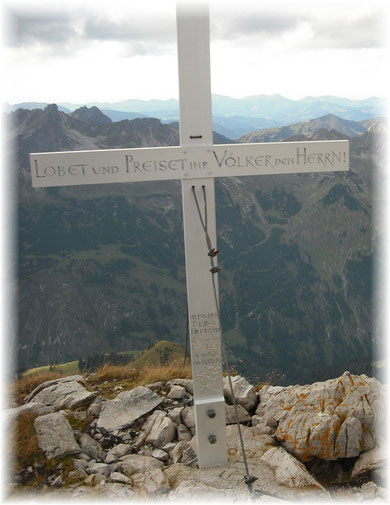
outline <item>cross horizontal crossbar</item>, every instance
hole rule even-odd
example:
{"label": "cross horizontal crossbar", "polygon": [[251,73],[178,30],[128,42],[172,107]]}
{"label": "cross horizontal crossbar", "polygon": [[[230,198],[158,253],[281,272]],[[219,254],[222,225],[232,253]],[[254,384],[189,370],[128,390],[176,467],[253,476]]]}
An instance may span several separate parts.
{"label": "cross horizontal crossbar", "polygon": [[147,181],[181,179],[193,179],[209,177],[242,176],[335,171],[348,170],[349,160],[349,143],[345,140],[331,141],[293,142],[252,144],[206,145],[192,146],[80,151],[30,154],[32,173],[33,187],[41,187]]}

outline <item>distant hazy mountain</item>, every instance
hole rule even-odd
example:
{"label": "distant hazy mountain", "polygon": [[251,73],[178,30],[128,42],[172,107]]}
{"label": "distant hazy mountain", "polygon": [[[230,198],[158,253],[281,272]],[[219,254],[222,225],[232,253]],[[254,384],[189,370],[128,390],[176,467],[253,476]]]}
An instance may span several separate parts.
{"label": "distant hazy mountain", "polygon": [[107,116],[114,122],[125,120],[132,120],[138,118],[144,118],[151,117],[137,112],[125,112],[114,110],[101,108],[102,112]]}
{"label": "distant hazy mountain", "polygon": [[[47,102],[21,102],[23,103],[11,104],[5,104],[4,111],[7,112],[12,112],[20,108],[23,109],[31,110],[36,109],[44,109],[50,104]],[[58,106],[58,110],[67,113],[71,112],[72,109],[59,105]]]}
{"label": "distant hazy mountain", "polygon": [[352,137],[363,134],[367,129],[360,123],[343,119],[333,114],[329,114],[320,118],[298,123],[294,125],[275,128],[268,128],[264,129],[244,135],[236,140],[239,142],[249,143],[250,142],[259,142],[282,141],[290,137],[300,135],[309,136],[313,135],[319,129],[334,130],[347,136]]}
{"label": "distant hazy mountain", "polygon": [[236,138],[248,132],[258,130],[261,128],[280,126],[279,122],[262,118],[256,118],[240,116],[226,116],[214,114],[213,117],[213,129],[219,132],[230,138]]}
{"label": "distant hazy mountain", "polygon": [[[368,120],[385,114],[385,102],[383,98],[373,97],[363,100],[354,100],[332,96],[306,97],[300,100],[292,100],[279,95],[259,95],[251,96],[240,99],[214,94],[212,98],[213,114],[213,129],[228,138],[236,138],[246,133],[255,131],[262,128],[285,126],[331,114],[337,115],[341,118],[355,121]],[[96,106],[115,122],[124,119],[133,119],[137,117],[154,117],[168,123],[179,119],[179,105],[177,100],[138,100],[134,99],[117,102],[94,102],[83,104],[76,104],[65,102],[59,105],[66,111],[73,111],[83,105],[89,107]],[[45,104],[31,104],[23,108],[44,108]],[[7,110],[14,110],[24,104],[11,105]]]}

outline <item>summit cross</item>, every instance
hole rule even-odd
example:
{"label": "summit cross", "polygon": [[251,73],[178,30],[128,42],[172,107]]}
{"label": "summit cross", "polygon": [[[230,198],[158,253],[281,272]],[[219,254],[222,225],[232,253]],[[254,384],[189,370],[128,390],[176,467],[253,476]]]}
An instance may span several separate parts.
{"label": "summit cross", "polygon": [[179,80],[180,128],[180,147],[170,147],[98,150],[31,154],[30,159],[33,186],[38,187],[168,180],[177,179],[182,180],[182,196],[187,290],[194,396],[194,405],[199,468],[227,464],[226,426],[222,374],[222,354],[218,294],[217,262],[214,256],[217,248],[216,241],[214,178],[220,177],[343,171],[349,168],[349,145],[347,140],[248,144],[213,145],[210,74],[210,43],[208,6],[202,3],[191,6],[179,3],[177,7],[177,33]]}

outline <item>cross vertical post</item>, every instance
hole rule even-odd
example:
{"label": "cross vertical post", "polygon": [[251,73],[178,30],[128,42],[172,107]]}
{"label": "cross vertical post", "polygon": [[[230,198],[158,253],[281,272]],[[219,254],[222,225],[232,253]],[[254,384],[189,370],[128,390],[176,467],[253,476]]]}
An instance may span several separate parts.
{"label": "cross vertical post", "polygon": [[[194,406],[199,468],[227,464],[227,458],[225,405],[223,393],[222,372],[221,334],[219,312],[217,274],[210,271],[209,244],[207,238],[207,234],[213,248],[216,248],[215,202],[214,179],[211,177],[198,179],[182,179],[183,219],[184,227],[188,310],[194,394]],[[211,147],[213,143],[211,100],[210,67],[210,45],[208,4],[187,5],[177,3],[177,34],[179,81],[180,127],[180,142],[182,147],[191,151],[191,146],[200,145]]]}
{"label": "cross vertical post", "polygon": [[177,6],[177,24],[180,106],[180,133],[181,143],[180,147],[133,148],[62,152],[30,153],[32,183],[35,188],[87,184],[123,183],[145,181],[182,180],[183,211],[188,303],[194,390],[194,406],[198,451],[199,468],[227,464],[227,450],[225,420],[225,406],[222,382],[222,356],[217,274],[210,272],[210,249],[217,248],[216,237],[214,177],[221,177],[344,171],[349,170],[349,144],[347,140],[217,145],[213,145],[211,111],[209,21],[207,4],[200,3],[189,5],[183,2]]}

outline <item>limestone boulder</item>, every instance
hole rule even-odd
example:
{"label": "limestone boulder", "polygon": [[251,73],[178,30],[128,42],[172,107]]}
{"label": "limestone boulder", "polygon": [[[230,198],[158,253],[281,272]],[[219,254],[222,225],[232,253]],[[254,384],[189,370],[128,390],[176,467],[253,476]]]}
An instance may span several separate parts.
{"label": "limestone boulder", "polygon": [[191,445],[189,441],[183,441],[185,440],[178,442],[174,447],[174,448],[169,451],[169,456],[171,460],[175,463],[180,462],[182,461],[183,455],[187,450],[191,448]]}
{"label": "limestone boulder", "polygon": [[165,462],[167,462],[169,458],[169,456],[167,452],[161,449],[154,449],[151,454],[151,456],[158,460]]}
{"label": "limestone boulder", "polygon": [[377,446],[373,449],[365,452],[361,454],[359,458],[355,463],[352,472],[351,477],[355,478],[370,474],[375,471],[386,469],[387,467],[388,458],[385,450],[379,446]]}
{"label": "limestone boulder", "polygon": [[170,492],[170,488],[168,480],[162,470],[157,468],[153,468],[143,472],[136,473],[132,475],[132,481],[134,489],[151,496],[155,497],[161,495],[165,495]]}
{"label": "limestone boulder", "polygon": [[177,425],[182,424],[181,413],[185,407],[181,406],[180,407],[176,407],[172,409],[169,410],[167,416]]}
{"label": "limestone boulder", "polygon": [[178,441],[189,441],[193,438],[192,437],[190,430],[183,424],[179,424],[177,427],[177,435]]}
{"label": "limestone boulder", "polygon": [[118,466],[118,470],[124,474],[129,477],[136,473],[143,472],[153,469],[160,469],[165,465],[160,461],[153,457],[136,454],[132,455],[129,455],[123,458],[121,462],[119,462]]}
{"label": "limestone boulder", "polygon": [[38,445],[45,454],[48,459],[76,454],[80,453],[80,447],[76,441],[73,431],[64,413],[62,412],[58,412],[37,417],[34,422],[34,426],[38,441]]}
{"label": "limestone boulder", "polygon": [[[254,386],[250,385],[244,377],[238,375],[231,378],[233,392],[237,403],[243,407],[249,412],[256,406],[258,399],[255,391]],[[233,402],[233,398],[228,377],[224,377],[223,382],[223,389],[224,395],[228,402],[232,404]]]}
{"label": "limestone boulder", "polygon": [[[265,452],[275,445],[275,443],[272,437],[264,434],[256,427],[248,427],[241,424],[240,428],[247,458],[250,458],[257,461],[262,457]],[[226,428],[226,436],[228,449],[228,453],[232,461],[241,461],[243,456],[237,425],[228,425]]]}
{"label": "limestone boulder", "polygon": [[182,410],[181,415],[182,421],[185,426],[190,430],[192,435],[196,434],[195,433],[195,420],[194,411],[193,407],[186,407]]}
{"label": "limestone boulder", "polygon": [[25,399],[25,403],[37,402],[47,406],[52,406],[55,410],[66,409],[72,409],[88,405],[96,398],[96,393],[90,392],[84,386],[85,384],[84,377],[77,375],[44,382],[36,388]]}
{"label": "limestone boulder", "polygon": [[185,503],[200,503],[200,501],[212,500],[212,502],[219,501],[216,503],[230,502],[235,494],[235,490],[230,488],[224,489],[217,489],[204,483],[190,481],[189,479],[181,482],[169,495],[167,499],[168,502],[176,502]]}
{"label": "limestone boulder", "polygon": [[276,437],[283,447],[303,461],[308,461],[315,457],[330,461],[342,458],[354,457],[373,448],[376,440],[376,424],[384,423],[384,413],[382,393],[382,385],[374,378],[370,378],[364,375],[358,376],[345,372],[341,377],[305,386],[265,387],[259,392],[260,402],[255,414],[263,420],[255,426],[260,429],[272,425]]}
{"label": "limestone boulder", "polygon": [[186,391],[184,387],[177,385],[172,385],[167,397],[170,399],[175,400],[182,400],[184,397],[186,393]]}
{"label": "limestone boulder", "polygon": [[53,379],[48,381],[46,381],[40,384],[24,399],[24,403],[28,403],[28,402],[32,401],[35,396],[44,389],[53,385],[62,383],[71,382],[78,382],[85,386],[85,378],[81,375],[75,375],[71,376],[67,376],[62,378]]}
{"label": "limestone boulder", "polygon": [[92,460],[88,466],[88,468],[91,474],[99,474],[105,476],[103,477],[107,477],[111,474],[111,470],[110,466],[104,463],[99,462],[95,462]]}
{"label": "limestone boulder", "polygon": [[169,386],[178,385],[184,387],[188,393],[192,395],[193,393],[193,382],[191,379],[187,379],[177,378],[167,382],[168,387]]}
{"label": "limestone boulder", "polygon": [[145,442],[151,444],[157,448],[161,448],[167,444],[173,441],[176,435],[177,428],[175,423],[166,415],[166,412],[157,410],[150,416],[148,420],[143,427],[143,431],[145,432]]}
{"label": "limestone boulder", "polygon": [[150,389],[143,386],[141,386],[129,391],[120,392],[115,399],[104,402],[96,424],[97,429],[103,430],[108,432],[112,432],[123,429],[129,426],[141,417],[155,409],[164,400]]}
{"label": "limestone boulder", "polygon": [[103,449],[99,442],[95,440],[86,433],[82,433],[79,438],[78,441],[82,452],[86,454],[93,459],[97,461],[102,461],[104,456]]}
{"label": "limestone boulder", "polygon": [[325,488],[314,479],[308,472],[303,464],[298,461],[285,450],[281,447],[273,447],[264,453],[261,460],[269,464],[275,471],[275,475],[277,482],[281,485],[288,486],[292,488],[313,488],[325,491]]}
{"label": "limestone boulder", "polygon": [[116,445],[106,453],[105,460],[106,463],[109,464],[113,463],[117,461],[121,458],[131,453],[131,446],[127,444],[121,443]]}
{"label": "limestone boulder", "polygon": [[128,484],[132,482],[131,481],[130,478],[119,472],[112,472],[109,477],[111,481],[124,484]]}
{"label": "limestone boulder", "polygon": [[134,498],[134,493],[128,484],[114,483],[106,483],[101,491],[105,498],[113,501],[122,500],[126,500]]}
{"label": "limestone boulder", "polygon": [[[162,470],[168,479],[172,495],[168,495],[168,499],[181,498],[182,491],[186,492],[183,498],[186,502],[192,499],[208,499],[213,503],[219,497],[221,503],[241,503],[246,501],[251,502],[247,486],[244,479],[246,472],[242,459],[234,461],[229,456],[229,464],[222,467],[212,467],[200,469],[196,467],[178,463],[168,466]],[[323,500],[329,498],[328,494],[321,489],[315,488],[290,487],[278,483],[275,474],[275,470],[265,461],[248,458],[249,474],[257,479],[253,485],[253,489],[265,495],[260,497],[256,501],[267,503],[272,502],[277,499],[313,502],[319,499]]]}
{"label": "limestone boulder", "polygon": [[[226,424],[228,425],[232,424],[236,424],[236,416],[235,409],[233,405],[227,405],[225,406],[226,418]],[[241,405],[237,405],[237,408],[239,423],[246,423],[250,421],[251,421],[251,417],[247,411],[247,410],[242,407]]]}

